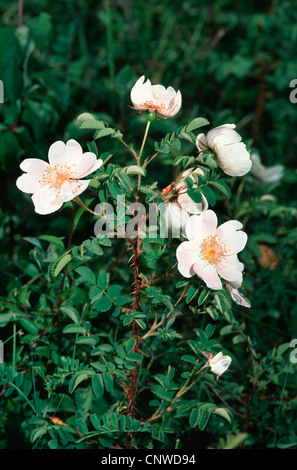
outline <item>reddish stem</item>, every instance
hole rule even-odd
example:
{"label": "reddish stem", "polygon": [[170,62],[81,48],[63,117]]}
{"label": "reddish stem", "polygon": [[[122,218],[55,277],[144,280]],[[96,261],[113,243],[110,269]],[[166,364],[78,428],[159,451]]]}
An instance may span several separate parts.
{"label": "reddish stem", "polygon": [[[141,249],[141,245],[137,236],[134,240],[130,240],[130,243],[132,243],[133,251],[134,275],[134,282],[135,288],[133,293],[134,293],[133,311],[138,311],[140,306],[140,290],[141,288],[140,275],[139,258]],[[138,366],[136,362],[134,369],[129,373],[130,381],[130,385],[127,392],[128,398],[128,414],[131,418],[135,418],[135,401],[137,389]],[[133,329],[133,336],[135,343],[133,350],[133,354],[139,352],[139,345],[140,341],[139,336],[139,331],[137,322],[133,319],[132,323]],[[132,448],[132,433],[128,433],[126,448],[128,449]]]}
{"label": "reddish stem", "polygon": [[18,27],[21,27],[23,23],[23,0],[19,0],[18,5]]}

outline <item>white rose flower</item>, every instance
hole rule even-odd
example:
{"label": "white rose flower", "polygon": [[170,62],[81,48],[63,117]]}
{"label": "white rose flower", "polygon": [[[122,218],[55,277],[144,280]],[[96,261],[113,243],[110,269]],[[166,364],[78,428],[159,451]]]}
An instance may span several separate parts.
{"label": "white rose flower", "polygon": [[90,152],[84,152],[79,143],[72,139],[66,142],[58,141],[52,144],[49,149],[48,154],[49,163],[41,159],[31,158],[26,159],[21,163],[20,167],[24,174],[19,177],[16,182],[17,187],[23,192],[31,194],[35,210],[39,214],[43,215],[52,213],[61,208],[64,203],[73,199],[86,190],[91,180],[83,179],[101,167],[103,163],[103,159],[98,159],[94,153]]}
{"label": "white rose flower", "polygon": [[202,152],[209,148],[215,152],[217,157],[218,163],[225,173],[234,177],[244,175],[250,171],[252,164],[250,154],[242,140],[241,136],[235,131],[235,124],[224,124],[226,125],[219,126],[209,131],[206,136],[203,134],[198,134],[196,141],[196,145],[199,151]]}
{"label": "white rose flower", "polygon": [[181,94],[179,90],[177,92],[171,87],[166,88],[162,85],[152,85],[149,79],[145,81],[145,77],[141,76],[137,81],[133,87],[130,94],[131,100],[135,109],[141,111],[156,112],[159,117],[164,119],[172,117],[180,110],[182,102]]}
{"label": "white rose flower", "polygon": [[212,372],[217,375],[217,378],[222,374],[228,369],[230,365],[232,360],[230,356],[225,355],[224,356],[222,352],[217,353],[212,359],[210,359],[208,363]]}
{"label": "white rose flower", "polygon": [[251,172],[252,176],[256,177],[260,182],[268,184],[271,183],[276,182],[282,179],[284,170],[284,166],[279,164],[274,166],[269,167],[265,167],[262,163],[259,154],[253,153],[251,156],[252,163]]}
{"label": "white rose flower", "polygon": [[217,227],[218,220],[216,215],[213,210],[208,210],[198,215],[192,215],[186,223],[185,231],[188,241],[184,241],[177,247],[176,254],[178,262],[178,269],[182,276],[189,278],[195,274],[203,280],[209,288],[216,290],[222,289],[222,285],[221,278],[229,282],[234,283],[239,286],[242,282],[244,265],[239,260],[237,255],[245,247],[247,240],[247,234],[241,230],[243,226],[238,220],[230,220]]}

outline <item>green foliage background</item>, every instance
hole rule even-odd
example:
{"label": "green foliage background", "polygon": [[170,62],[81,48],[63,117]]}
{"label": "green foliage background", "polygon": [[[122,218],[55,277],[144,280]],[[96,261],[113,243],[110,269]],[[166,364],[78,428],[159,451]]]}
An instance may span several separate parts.
{"label": "green foliage background", "polygon": [[[0,336],[5,342],[5,364],[1,366],[0,409],[0,448],[45,447],[55,448],[124,447],[127,432],[133,431],[135,447],[144,448],[235,448],[288,448],[297,446],[296,393],[296,366],[289,361],[290,343],[297,331],[296,284],[296,215],[296,127],[297,105],[289,102],[290,82],[296,77],[297,14],[293,1],[264,1],[234,2],[227,0],[203,1],[55,1],[25,0],[22,24],[18,27],[18,3],[2,0],[0,7],[0,78],[4,83],[5,104],[0,105],[1,219],[1,291]],[[238,131],[250,147],[258,150],[265,165],[284,164],[285,172],[282,182],[268,185],[253,184],[248,177],[231,183],[232,199],[219,196],[215,208],[227,217],[242,220],[250,240],[241,258],[245,265],[245,291],[253,306],[248,311],[231,304],[226,297],[212,292],[204,300],[199,282],[194,281],[180,307],[184,315],[157,333],[139,357],[133,356],[128,324],[109,304],[111,297],[118,306],[127,304],[132,277],[121,243],[117,240],[113,249],[105,239],[101,245],[93,242],[88,215],[82,215],[73,238],[75,261],[63,282],[63,265],[55,278],[51,271],[67,248],[72,204],[58,213],[44,217],[35,214],[29,197],[17,190],[15,182],[20,173],[19,164],[26,157],[45,158],[50,144],[57,140],[78,139],[85,148],[92,138],[90,131],[78,129],[76,117],[84,111],[93,113],[138,146],[142,137],[146,119],[131,109],[129,93],[137,78],[143,74],[153,82],[182,90],[183,107],[175,119],[152,122],[148,145],[152,149],[155,141],[198,116],[207,117],[212,127],[229,122],[236,123]],[[160,406],[167,405],[198,362],[204,363],[198,349],[223,350],[232,356],[232,367],[218,382],[208,373],[180,403],[176,413],[163,420],[147,421]],[[136,316],[140,328],[147,332],[154,319],[154,313],[167,314],[186,286],[180,278],[172,282],[165,278],[156,286],[146,289],[143,298],[143,316]],[[126,401],[120,385],[135,362],[140,362],[140,394],[137,401],[137,421],[125,417]],[[171,165],[177,154],[172,151],[160,156],[153,162],[144,183],[148,186],[157,180],[159,189],[167,186],[180,168]],[[143,267],[146,273],[160,265],[174,266],[174,243],[171,251],[144,245]],[[113,153],[113,164],[124,166],[133,163],[116,139],[101,139],[98,143],[98,154]],[[98,310],[92,299],[98,294],[105,299]],[[58,416],[67,426],[52,423],[49,417]],[[197,311],[197,302],[211,310],[202,314]],[[111,279],[104,278],[105,270],[111,273]],[[98,188],[93,187],[93,197],[97,198]]]}

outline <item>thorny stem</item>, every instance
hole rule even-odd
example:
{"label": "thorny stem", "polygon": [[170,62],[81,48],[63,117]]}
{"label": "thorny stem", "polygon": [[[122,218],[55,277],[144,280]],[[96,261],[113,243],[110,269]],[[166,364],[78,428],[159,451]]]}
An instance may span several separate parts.
{"label": "thorny stem", "polygon": [[[139,259],[141,251],[141,242],[138,235],[133,240],[129,239],[129,241],[132,245],[133,251],[134,277],[134,301],[132,309],[138,312],[140,305],[140,292],[141,288],[140,273]],[[138,370],[138,366],[135,362],[135,368],[129,373],[130,381],[130,385],[127,390],[128,400],[128,415],[133,419],[135,415],[135,399],[137,390]],[[140,341],[139,336],[139,331],[137,322],[133,318],[132,322],[133,330],[133,337],[135,341],[135,345],[133,349],[133,353],[138,353]],[[141,157],[147,137],[151,121],[148,120],[145,131],[140,151],[136,159],[137,165],[140,166],[141,161]],[[128,449],[132,448],[132,434],[130,431],[127,437],[126,448]],[[141,181],[141,175],[138,175],[137,192],[139,192]],[[136,233],[138,230],[138,223],[135,227]]]}
{"label": "thorny stem", "polygon": [[[141,248],[141,243],[138,236],[129,242],[132,243],[133,251],[134,277],[134,300],[132,309],[135,311],[138,311],[140,306],[140,288],[141,290],[140,273],[139,259]],[[130,385],[128,389],[128,415],[133,419],[135,415],[135,400],[137,388],[138,372],[138,367],[135,363],[135,368],[131,371],[129,375],[130,379]],[[139,343],[140,345],[138,325],[134,318],[132,322],[133,330],[133,337],[135,341],[134,347],[132,351],[134,353],[139,353]],[[132,433],[128,433],[126,448],[132,448]]]}

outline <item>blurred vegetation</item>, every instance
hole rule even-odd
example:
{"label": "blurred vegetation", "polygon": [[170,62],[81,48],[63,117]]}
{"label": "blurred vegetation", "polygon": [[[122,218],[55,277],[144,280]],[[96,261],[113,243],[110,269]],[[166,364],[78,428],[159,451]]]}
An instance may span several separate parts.
{"label": "blurred vegetation", "polygon": [[[67,358],[59,358],[60,336],[55,343],[58,325],[32,355],[34,327],[47,328],[48,303],[60,302],[59,279],[51,287],[46,273],[50,262],[61,254],[58,246],[38,241],[40,235],[49,234],[64,238],[67,246],[71,209],[71,203],[58,214],[42,217],[34,213],[30,198],[16,189],[15,182],[20,173],[19,164],[27,156],[46,159],[48,147],[56,140],[78,139],[85,148],[91,139],[90,132],[78,129],[75,118],[86,110],[123,132],[127,141],[136,142],[142,137],[146,119],[130,108],[130,90],[139,76],[144,75],[154,83],[161,83],[182,90],[183,107],[175,119],[153,121],[148,142],[148,148],[166,132],[172,132],[197,116],[205,116],[213,127],[232,121],[248,146],[258,150],[265,165],[283,164],[285,168],[284,180],[269,185],[253,184],[248,178],[232,183],[233,201],[218,200],[217,208],[228,216],[242,221],[249,236],[248,245],[241,258],[246,267],[245,288],[253,307],[247,312],[235,306],[234,315],[245,328],[245,332],[227,328],[221,317],[217,319],[216,330],[221,332],[221,344],[232,356],[235,372],[217,384],[210,377],[199,393],[229,404],[235,418],[232,424],[214,418],[207,428],[193,429],[187,424],[178,436],[179,421],[170,421],[171,431],[155,428],[149,446],[174,448],[177,435],[185,448],[199,447],[297,447],[297,420],[292,416],[296,408],[296,367],[289,362],[289,343],[297,331],[296,282],[297,202],[296,198],[297,106],[289,101],[291,79],[296,78],[297,12],[293,1],[265,1],[233,2],[229,0],[197,1],[109,0],[103,1],[63,0],[24,0],[23,11],[19,11],[19,3],[2,0],[0,7],[0,78],[4,83],[4,104],[0,105],[1,220],[1,315],[18,315],[22,312],[47,311],[45,317],[37,315],[33,326],[23,320],[19,325],[26,333],[20,343],[14,361],[25,374],[34,364],[36,387],[53,386],[53,391],[70,366]],[[30,405],[25,407],[20,395],[9,396],[14,390],[4,388],[0,393],[3,416],[0,425],[0,447],[30,447],[44,435],[29,435],[44,425],[30,420]],[[187,353],[184,343],[193,339],[195,329],[202,329],[199,315],[191,319],[179,320],[173,325],[183,339],[177,348],[170,337],[160,345],[160,358],[149,366],[151,375],[165,374],[163,368],[170,363],[178,368],[180,355]],[[102,400],[92,404],[89,388],[81,388],[63,401],[63,417],[80,410],[77,419],[85,421],[91,412],[96,413]],[[165,154],[153,162],[146,184],[158,180],[160,190],[171,182],[174,172],[172,155]],[[117,164],[131,164],[130,154],[123,153],[119,142],[101,139],[98,145],[99,153],[112,152]],[[17,386],[27,398],[33,386],[34,410],[44,410],[44,393],[36,393],[34,379],[30,386],[19,377]],[[111,250],[106,253],[118,284],[129,281],[124,259],[115,267],[117,256]],[[82,217],[73,241],[78,247],[90,234],[88,218]],[[86,300],[86,286],[78,285],[75,292],[66,293],[80,309]],[[1,316],[4,339],[16,334],[16,322],[7,321]],[[102,332],[103,337],[114,343],[105,320],[94,320],[91,311],[90,318]],[[50,413],[59,406],[60,395],[53,394],[49,407]],[[197,333],[205,348],[219,343],[207,343],[212,333],[208,327],[209,338]],[[88,254],[95,270],[105,265],[102,259],[96,264],[94,253]],[[64,440],[59,436],[61,446],[74,442],[65,430]],[[172,286],[164,280],[163,293],[173,294]],[[112,401],[109,397],[103,401],[104,412],[109,409]],[[143,390],[142,400],[149,402],[152,398],[147,390]],[[6,354],[12,354],[13,346],[10,339],[6,344]],[[56,366],[60,368],[50,385],[47,375],[53,374]],[[113,441],[102,438],[100,445],[107,448]],[[120,398],[119,390],[114,390],[113,402]],[[84,433],[84,425],[80,420],[76,425]],[[107,390],[113,390],[107,375]],[[235,333],[243,337],[244,347]],[[14,307],[14,302],[28,307]]]}

